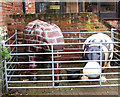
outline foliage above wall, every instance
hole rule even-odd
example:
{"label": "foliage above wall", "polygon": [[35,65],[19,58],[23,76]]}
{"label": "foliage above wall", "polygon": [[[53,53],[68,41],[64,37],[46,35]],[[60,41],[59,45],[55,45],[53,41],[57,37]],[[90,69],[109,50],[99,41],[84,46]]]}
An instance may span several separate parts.
{"label": "foliage above wall", "polygon": [[9,53],[9,52],[6,47],[2,45],[4,42],[4,38],[3,37],[7,35],[7,27],[6,26],[4,27],[0,27],[0,57],[1,55],[0,59],[0,63],[2,58],[3,60],[11,58],[11,57]]}
{"label": "foliage above wall", "polygon": [[0,37],[2,37],[8,34],[6,33],[7,31],[7,26],[3,26],[5,27],[0,27]]}

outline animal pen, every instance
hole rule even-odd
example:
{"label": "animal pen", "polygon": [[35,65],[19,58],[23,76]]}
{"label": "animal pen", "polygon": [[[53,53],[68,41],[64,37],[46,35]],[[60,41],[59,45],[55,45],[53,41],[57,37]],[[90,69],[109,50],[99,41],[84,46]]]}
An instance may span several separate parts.
{"label": "animal pen", "polygon": [[[75,40],[78,42],[71,43],[54,44],[56,43],[50,44],[24,44],[24,39],[22,39],[18,38],[18,35],[23,35],[25,33],[15,31],[14,35],[13,35],[6,40],[2,42],[2,45],[7,47],[7,49],[11,51],[10,52],[11,58],[8,60],[2,60],[2,65],[5,69],[2,73],[2,77],[3,81],[2,83],[2,87],[7,91],[10,89],[17,89],[46,88],[62,88],[83,87],[99,87],[116,86],[120,86],[119,81],[120,80],[119,76],[120,72],[119,71],[120,65],[119,60],[120,62],[120,50],[119,52],[120,46],[120,38],[119,40],[120,33],[115,31],[114,29],[111,29],[111,31],[97,32],[62,32],[64,36],[64,34],[70,34],[72,37],[72,34],[76,34],[77,36],[78,37],[64,38],[64,40]],[[95,53],[95,51],[85,52],[84,51],[82,47],[85,43],[83,42],[88,38],[84,36],[86,35],[89,36],[94,34],[97,33],[104,33],[108,35],[114,40],[113,45],[114,43],[114,49],[113,54],[114,52],[113,59],[111,60],[102,60],[102,58],[100,58],[99,63],[100,61],[101,70],[102,72],[102,68],[108,68],[106,73],[100,73],[100,79],[98,78],[85,80],[81,80],[81,76],[85,74],[82,73],[85,63],[91,60],[85,60],[81,56],[85,53]],[[30,53],[23,52],[24,47],[37,46],[45,46],[43,45],[51,46],[51,50],[48,52]],[[40,55],[44,56],[49,55],[50,58],[51,56],[51,60],[47,61],[45,60],[41,60],[29,61],[28,56],[29,55],[36,56],[40,56]],[[64,49],[57,52],[52,49],[56,45],[63,45]],[[111,61],[111,67],[102,67],[102,62],[105,61]],[[33,69],[29,68],[29,67],[30,62],[31,63],[37,64],[37,68]],[[106,82],[102,83],[101,78],[102,74],[106,76]],[[34,77],[35,76],[39,78],[39,80],[29,80],[30,77]],[[60,60],[54,60],[54,56],[55,58],[56,56],[60,56]],[[31,75],[32,70],[33,71],[37,71],[37,74],[33,75]],[[55,62],[57,65],[59,62],[60,66],[58,67],[54,67]],[[96,51],[98,53],[102,54],[105,51]],[[55,74],[55,70],[61,71],[58,73],[60,74]],[[55,80],[55,76],[58,76],[60,79]],[[47,64],[51,66],[47,67],[42,66]],[[55,83],[60,83],[56,86]],[[77,79],[72,79],[72,77],[74,78],[75,77]],[[11,41],[11,39],[13,40],[15,41]],[[97,44],[101,44],[100,43],[97,43]],[[96,61],[96,60],[92,60],[93,61]],[[104,44],[105,43],[101,43],[102,44]],[[107,51],[110,52],[112,51]]]}

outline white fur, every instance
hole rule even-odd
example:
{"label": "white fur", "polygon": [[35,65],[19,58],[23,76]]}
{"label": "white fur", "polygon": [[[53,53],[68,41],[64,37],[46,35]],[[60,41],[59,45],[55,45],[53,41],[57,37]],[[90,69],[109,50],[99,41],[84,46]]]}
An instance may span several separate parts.
{"label": "white fur", "polygon": [[90,74],[86,76],[93,78],[94,78],[99,76],[101,71],[101,69],[99,63],[95,62],[88,62],[85,66],[83,70],[84,75],[85,74]]}

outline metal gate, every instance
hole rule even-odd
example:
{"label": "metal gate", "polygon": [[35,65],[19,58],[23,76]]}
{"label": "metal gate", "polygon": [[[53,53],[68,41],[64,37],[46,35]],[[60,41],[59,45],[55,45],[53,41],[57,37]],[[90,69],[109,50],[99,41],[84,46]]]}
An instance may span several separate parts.
{"label": "metal gate", "polygon": [[[119,81],[120,80],[119,76],[120,72],[119,71],[120,65],[119,60],[120,62],[120,50],[119,52],[120,46],[120,38],[119,40],[120,33],[116,32],[115,29],[111,29],[111,31],[99,32],[63,32],[63,34],[75,34],[78,36],[76,37],[72,36],[71,38],[63,38],[66,40],[75,40],[75,42],[73,43],[53,44],[24,44],[22,43],[23,39],[18,39],[18,35],[23,35],[22,31],[19,34],[16,30],[15,32],[16,33],[2,43],[2,45],[7,47],[8,50],[10,50],[10,54],[12,57],[8,60],[3,60],[1,64],[1,65],[6,69],[2,71],[2,80],[3,78],[2,87],[5,88],[7,92],[9,88],[10,89],[15,89],[40,88],[61,88],[80,87],[95,87],[114,86],[120,86]],[[87,60],[83,60],[82,55],[84,53],[95,53],[93,52],[84,52],[82,47],[87,37],[95,33],[104,33],[109,35],[114,40],[113,45],[114,43],[114,49],[113,54],[114,52],[114,58],[111,60],[98,60],[101,64],[101,66],[103,61],[111,61],[111,67],[102,67],[100,68],[108,68],[107,72],[105,73],[100,72],[100,79],[95,79],[81,80],[81,76],[84,75],[82,71],[86,62],[91,61],[91,60]],[[29,53],[26,53],[23,51],[24,47],[31,46],[42,46],[44,45],[50,45],[52,49],[51,50],[50,52]],[[27,59],[28,54],[29,55],[34,55],[32,56],[39,55],[44,55],[42,56],[49,55],[52,59],[48,61],[38,60],[40,61],[33,61],[29,62]],[[64,45],[64,49],[63,51],[55,52],[53,49],[54,45]],[[34,63],[38,65],[37,69],[31,69],[27,66],[31,63]],[[101,81],[101,76],[106,74],[107,82],[103,83]],[[35,76],[40,78],[39,80],[33,81],[28,78],[32,76],[33,77]],[[61,60],[59,61],[55,61],[54,59],[55,55],[61,56]],[[40,64],[50,64],[51,67],[48,68],[40,66]],[[69,70],[78,70],[81,72],[75,73],[68,73]],[[72,76],[78,76],[78,79],[71,80],[71,79],[67,78]],[[60,67],[53,68],[55,63],[61,63]],[[38,74],[34,75],[29,74],[33,71],[36,70]],[[54,77],[59,75],[62,79],[55,80]],[[55,74],[54,70],[60,70],[60,74]],[[59,82],[59,86],[55,86],[56,81],[58,84]],[[99,51],[99,53],[103,53],[103,51]],[[96,60],[92,60],[93,61],[95,61]],[[107,51],[110,52],[112,51]]]}

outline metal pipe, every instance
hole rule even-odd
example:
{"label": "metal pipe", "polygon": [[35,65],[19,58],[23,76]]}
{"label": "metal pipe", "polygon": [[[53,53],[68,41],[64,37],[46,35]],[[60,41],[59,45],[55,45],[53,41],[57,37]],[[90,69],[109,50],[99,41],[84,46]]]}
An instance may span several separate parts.
{"label": "metal pipe", "polygon": [[[42,44],[17,44],[17,35],[19,34],[23,34],[24,36],[24,33],[17,33],[15,30],[15,34],[10,37],[10,38],[6,40],[6,42],[13,38],[16,34],[15,40],[16,44],[13,43],[8,45],[7,43],[5,46],[10,47],[16,46],[10,51],[13,52],[15,48],[26,46],[42,46],[47,45],[52,47],[50,48],[52,48],[50,52],[42,53],[18,53],[17,49],[16,49],[16,53],[10,53],[12,56],[27,55],[44,55],[48,54],[51,55],[52,59],[51,61],[41,61],[23,62],[18,62],[18,60],[15,61],[17,62],[8,62],[12,60],[12,59],[7,62],[6,60],[5,65],[5,71],[6,69],[5,75],[5,79],[7,86],[6,90],[8,91],[8,89],[12,89],[19,88],[17,89],[28,88],[60,88],[77,87],[96,87],[113,86],[120,86],[120,84],[115,84],[103,85],[101,82],[101,77],[103,74],[106,75],[119,75],[120,73],[120,72],[116,72],[102,73],[101,71],[100,75],[100,79],[96,79],[82,80],[55,80],[54,77],[57,76],[63,76],[80,75],[84,75],[84,74],[80,73],[78,74],[55,74],[54,70],[64,70],[77,69],[82,70],[83,68],[84,67],[67,68],[55,68],[54,65],[56,63],[75,63],[86,62],[90,62],[92,61],[91,60],[82,60],[64,61],[55,61],[54,58],[54,54],[75,54],[92,53],[100,53],[102,55],[102,53],[107,53],[102,51],[87,52],[83,52],[83,50],[82,48],[76,49],[78,48],[66,48],[63,50],[81,50],[79,53],[78,51],[72,52],[74,51],[68,52],[56,52],[53,50],[53,46],[56,45],[80,45],[78,46],[82,45],[89,44],[91,43],[81,43],[80,40],[79,41],[80,43],[60,43]],[[15,66],[17,66],[17,64],[28,64],[31,63],[47,63],[52,64],[52,68],[34,69],[14,69],[14,67]],[[70,81],[78,81],[82,82],[87,81],[87,82],[92,81],[100,81],[100,85],[88,85],[66,86],[55,86],[55,82],[67,82]],[[8,83],[13,83],[11,84],[18,83],[30,83],[33,82],[49,82],[53,84],[51,86],[31,87],[10,87],[9,88]],[[52,77],[52,80],[48,80],[32,81],[11,81],[10,82],[11,78],[18,77],[30,77],[32,76],[36,76],[47,77],[48,76]],[[52,74],[48,74],[34,75],[14,75],[14,73],[14,72],[19,71],[35,71],[33,70],[40,71],[44,70],[44,71],[48,70],[52,70]],[[92,60],[93,61],[97,61],[100,62],[101,68],[102,71],[102,68],[110,68],[114,69],[116,68],[120,68],[120,66],[104,67],[102,67],[102,62],[107,61],[116,62],[120,61],[117,57],[113,57],[116,59],[110,60],[102,60],[102,58],[101,56],[100,60]],[[73,34],[78,33],[80,35],[82,33],[86,34],[91,33],[91,34],[98,33],[102,33],[100,32],[63,32],[63,34]],[[104,33],[111,33],[111,36],[114,40],[120,40],[113,36],[113,34],[115,34],[119,35],[119,33],[112,31],[116,29],[111,29],[111,31],[112,32],[108,31]],[[86,39],[86,38],[79,36],[79,38],[64,38],[66,39]],[[110,44],[114,44],[114,45],[119,47],[120,46],[116,44],[120,44],[120,42],[115,42],[111,43],[107,43]],[[113,81],[116,80],[120,80],[120,78],[114,78],[109,79],[105,79],[105,80],[109,80]],[[116,54],[120,51],[115,48],[114,51],[107,51],[113,53],[114,52]],[[10,64],[8,68],[7,69],[7,64]],[[10,73],[11,71],[13,74],[11,75],[9,75]],[[105,42],[100,45],[105,44],[106,44],[106,42]],[[101,44],[99,43],[93,43],[96,44]],[[89,74],[85,74],[86,75],[90,75]],[[102,32],[103,34],[104,32],[104,31]],[[6,73],[7,71],[8,73],[8,74]],[[12,67],[11,69],[9,68]],[[13,66],[11,65],[15,65]],[[9,82],[8,80],[9,78]]]}
{"label": "metal pipe", "polygon": [[[7,76],[7,66],[6,62],[7,58],[5,56],[5,62],[4,60],[5,64],[4,62],[5,74],[5,79],[6,85],[5,83],[6,87],[6,91],[8,92],[8,84],[7,79],[8,81]],[[5,41],[3,44],[3,47],[5,47]]]}
{"label": "metal pipe", "polygon": [[[11,63],[8,68],[9,69],[12,65]],[[13,60],[14,61],[15,60],[15,56]]]}
{"label": "metal pipe", "polygon": [[[85,62],[92,62],[90,61],[94,62],[98,61],[99,63],[100,60],[78,60],[79,61],[53,61],[53,63],[72,63]],[[23,64],[36,63],[52,63],[52,61],[32,61],[30,62],[6,62],[6,64]],[[116,59],[112,60],[101,60],[103,63],[105,61],[109,61],[107,62],[112,61],[120,61],[120,60],[114,60]]]}
{"label": "metal pipe", "polygon": [[82,34],[88,33],[86,34],[91,33],[89,34],[93,33],[91,34],[100,33],[112,33],[109,31],[100,31],[96,32],[62,32],[62,34],[71,34],[76,33],[74,34],[80,33],[84,33]]}
{"label": "metal pipe", "polygon": [[[35,77],[40,76],[45,76],[43,77],[49,76],[53,76],[52,74],[44,74],[40,75],[7,75],[7,77],[24,77],[37,76]],[[76,75],[95,75],[93,74],[54,74],[54,76],[67,76]],[[113,72],[111,73],[101,73],[102,76],[102,74],[107,75],[116,74],[116,75],[120,74],[120,72]],[[96,73],[95,72],[95,74],[96,74]],[[54,81],[53,80],[53,82],[54,82]]]}
{"label": "metal pipe", "polygon": [[[5,60],[3,60],[3,56],[1,54],[0,56],[1,60],[0,58],[1,63],[1,67],[5,66],[4,65]],[[4,73],[2,69],[1,72],[1,76],[2,80],[5,80],[4,79]],[[1,83],[2,90],[2,94],[4,91],[3,87],[4,85],[4,81],[3,81]],[[1,43],[0,49],[1,51],[1,46],[3,46],[4,42],[3,40]]]}
{"label": "metal pipe", "polygon": [[[12,77],[10,77],[8,81],[10,81]],[[15,64],[13,68],[17,66]],[[12,74],[13,75],[15,71],[13,71]],[[8,75],[9,75],[9,74],[8,73]]]}
{"label": "metal pipe", "polygon": [[[102,58],[102,47],[100,47],[100,70],[101,68],[100,75],[100,87],[102,84],[102,60],[101,62]],[[102,45],[102,44],[101,43],[101,45]]]}
{"label": "metal pipe", "polygon": [[[52,70],[52,68],[48,68],[46,69],[7,69],[7,71],[27,71],[32,70],[30,71],[34,70],[32,71],[36,70],[35,71],[39,70],[43,71],[41,70]],[[78,68],[80,67],[76,68],[53,68],[56,70],[67,70],[74,69],[72,70],[77,69],[84,69],[82,68]],[[101,67],[104,68],[108,68],[110,69],[115,68],[113,69],[117,68],[120,68],[120,66],[114,66],[110,67]],[[90,69],[99,69],[97,68],[87,68]]]}
{"label": "metal pipe", "polygon": [[44,82],[42,83],[50,82],[54,82],[50,80],[45,81],[47,80],[42,80],[44,81],[40,80],[42,81],[8,81],[8,83],[34,83],[32,82],[37,83]]}
{"label": "metal pipe", "polygon": [[[83,87],[100,87],[100,85],[86,85],[88,86],[84,85],[80,85],[82,86],[55,86],[54,88],[72,88]],[[46,86],[40,87],[36,86],[38,87],[8,87],[8,89],[33,89],[46,88],[53,88],[52,86]],[[112,84],[108,85],[101,85],[101,87],[115,86],[120,86],[120,84]]]}
{"label": "metal pipe", "polygon": [[115,44],[114,43],[115,46],[120,47],[119,45]]}
{"label": "metal pipe", "polygon": [[120,55],[119,54],[115,52],[114,54],[120,57]]}
{"label": "metal pipe", "polygon": [[[13,60],[14,62],[15,58],[16,57],[12,56],[10,60],[7,61],[10,62],[11,62],[12,58]],[[13,58],[14,57],[14,60]]]}
{"label": "metal pipe", "polygon": [[[18,40],[17,34],[17,30],[15,30],[16,36],[15,35],[16,39],[16,44],[17,46],[17,38]],[[16,54],[18,51],[18,47],[16,46]],[[16,63],[18,60],[18,56],[16,56]]]}
{"label": "metal pipe", "polygon": [[64,38],[64,40],[74,40],[75,39],[79,40],[82,39],[80,40],[84,39],[88,39],[86,38]]}
{"label": "metal pipe", "polygon": [[[40,81],[8,81],[8,83],[33,83],[33,82],[37,83],[44,82],[42,83],[51,82],[53,81],[49,80],[42,80]],[[93,81],[100,81],[100,79],[90,79],[88,80],[55,80],[55,82],[71,82],[76,81],[83,82],[86,81],[84,82],[88,81],[86,82]],[[120,79],[116,78],[112,79],[106,79],[107,81],[111,81],[120,80]]]}
{"label": "metal pipe", "polygon": [[[89,51],[85,51],[87,52],[53,52],[53,55],[54,54],[77,54],[90,53],[99,53],[101,51],[91,51],[93,52]],[[40,54],[44,55],[48,54],[47,55],[49,54],[50,56],[52,54],[52,52],[48,52],[50,53],[12,53],[9,55],[42,55]],[[119,50],[115,50],[117,51],[103,51],[101,52],[106,53],[111,52],[109,53],[114,52],[120,52]]]}
{"label": "metal pipe", "polygon": [[54,60],[53,49],[53,45],[51,45],[52,51],[52,83],[53,89],[55,85],[54,80],[54,75],[55,77],[54,73],[55,75],[54,66]]}
{"label": "metal pipe", "polygon": [[[12,45],[16,42],[16,38],[12,43],[13,44],[9,44]],[[8,49],[12,46],[8,46],[7,49]]]}
{"label": "metal pipe", "polygon": [[120,35],[120,33],[114,31],[112,32],[118,35]]}
{"label": "metal pipe", "polygon": [[[16,65],[16,64],[11,68],[14,69]],[[11,73],[11,70],[9,70],[8,75]]]}
{"label": "metal pipe", "polygon": [[64,48],[64,50],[83,50],[83,48]]}
{"label": "metal pipe", "polygon": [[14,51],[16,47],[14,47],[10,52],[10,54]]}
{"label": "metal pipe", "polygon": [[[53,45],[81,45],[79,44],[84,45],[82,44],[86,45],[84,44],[91,44],[89,43],[51,43],[49,44],[20,44],[14,45],[16,44],[10,45],[4,45],[7,46],[41,46],[50,45],[48,46]],[[116,43],[120,44],[120,42],[116,42],[110,43],[112,42],[107,42],[107,44],[116,44],[114,43],[118,44]],[[101,44],[99,43],[95,42],[97,43],[92,43],[95,44]],[[106,44],[106,42],[101,43],[104,44]]]}
{"label": "metal pipe", "polygon": [[[62,32],[62,34],[77,34],[82,33],[83,34],[87,33],[88,35],[88,33],[92,34],[99,33],[112,33],[109,31],[99,31],[97,32]],[[21,32],[18,32],[18,34],[23,34],[25,33]],[[26,35],[31,35],[29,34],[25,34]],[[35,35],[35,34],[34,33],[34,35]]]}
{"label": "metal pipe", "polygon": [[114,37],[112,38],[115,40],[120,41],[120,39],[118,39]]}
{"label": "metal pipe", "polygon": [[16,33],[14,34],[9,38],[6,40],[5,39],[5,43],[11,39],[16,35]]}

